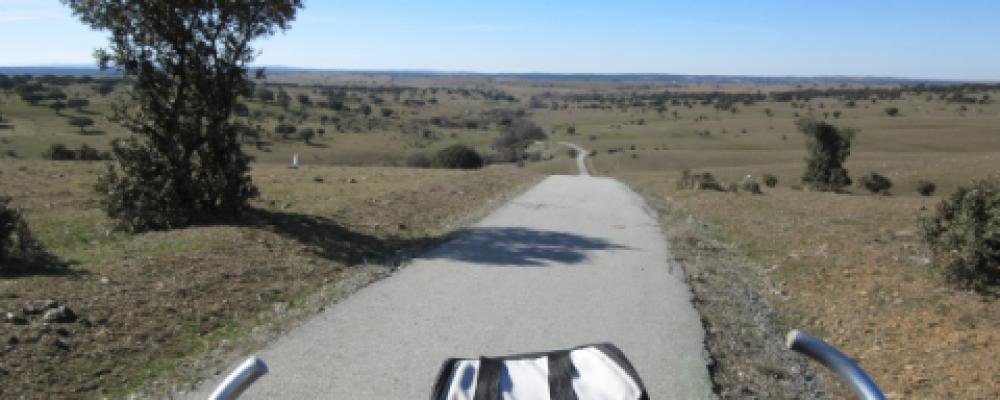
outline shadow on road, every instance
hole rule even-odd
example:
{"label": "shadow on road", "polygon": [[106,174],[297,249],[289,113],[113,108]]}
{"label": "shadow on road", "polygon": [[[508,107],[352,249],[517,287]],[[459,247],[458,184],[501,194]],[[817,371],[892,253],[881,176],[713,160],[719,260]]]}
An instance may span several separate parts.
{"label": "shadow on road", "polygon": [[523,266],[544,266],[551,262],[570,264],[580,263],[586,259],[586,250],[612,250],[629,248],[600,239],[560,232],[534,230],[525,228],[505,227],[476,227],[464,230],[456,235],[446,244],[421,257],[428,259],[449,259],[480,264]]}
{"label": "shadow on road", "polygon": [[319,256],[350,265],[355,265],[369,262],[382,263],[394,263],[427,249],[439,243],[443,239],[437,237],[420,239],[382,238],[351,230],[332,219],[326,217],[284,212],[264,209],[252,209],[249,220],[243,221],[244,225],[267,229],[280,235],[293,239],[306,246]]}

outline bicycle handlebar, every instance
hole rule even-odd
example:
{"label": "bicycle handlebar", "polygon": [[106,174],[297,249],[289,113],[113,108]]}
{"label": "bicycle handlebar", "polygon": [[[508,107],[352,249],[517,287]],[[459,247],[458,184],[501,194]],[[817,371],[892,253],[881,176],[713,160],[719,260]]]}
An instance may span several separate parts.
{"label": "bicycle handlebar", "polygon": [[254,356],[247,359],[222,382],[210,396],[208,400],[235,400],[257,379],[267,373],[268,369],[264,361],[259,358]]}
{"label": "bicycle handlebar", "polygon": [[862,400],[885,400],[885,396],[877,385],[867,373],[853,361],[835,348],[820,339],[798,330],[793,330],[788,333],[786,340],[786,346],[790,349],[806,355],[822,364],[840,376]]}

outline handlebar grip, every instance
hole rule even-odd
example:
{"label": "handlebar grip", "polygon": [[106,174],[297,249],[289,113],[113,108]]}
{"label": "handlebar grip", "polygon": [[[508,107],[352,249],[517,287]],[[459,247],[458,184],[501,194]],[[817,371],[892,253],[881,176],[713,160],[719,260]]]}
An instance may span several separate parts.
{"label": "handlebar grip", "polygon": [[209,397],[209,400],[235,400],[256,380],[268,372],[267,366],[262,359],[255,356],[247,359],[231,373],[226,378]]}
{"label": "handlebar grip", "polygon": [[886,400],[881,390],[868,374],[852,360],[832,346],[820,339],[798,330],[791,330],[786,337],[786,346],[790,349],[806,355],[822,364],[840,376],[862,400]]}

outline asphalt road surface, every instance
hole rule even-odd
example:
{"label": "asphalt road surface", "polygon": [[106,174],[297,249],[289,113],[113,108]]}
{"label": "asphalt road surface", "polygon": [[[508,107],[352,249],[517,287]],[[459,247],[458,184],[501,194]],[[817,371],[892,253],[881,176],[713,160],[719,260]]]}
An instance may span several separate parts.
{"label": "asphalt road surface", "polygon": [[[671,254],[653,212],[648,209],[641,197],[614,179],[585,176],[551,176],[440,247],[413,261],[394,275],[372,285],[323,312],[259,352],[271,370],[240,398],[428,399],[438,369],[445,358],[532,352],[607,341],[618,345],[631,360],[646,385],[652,399],[697,399],[713,397],[703,352],[703,331],[681,271],[670,267]],[[205,398],[218,381],[207,382],[192,398]]]}

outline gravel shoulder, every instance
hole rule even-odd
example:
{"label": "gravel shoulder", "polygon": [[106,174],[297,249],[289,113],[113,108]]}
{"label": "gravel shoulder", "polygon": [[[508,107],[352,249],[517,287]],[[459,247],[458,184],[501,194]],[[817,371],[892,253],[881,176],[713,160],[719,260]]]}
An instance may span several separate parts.
{"label": "gravel shoulder", "polygon": [[779,314],[769,301],[766,294],[777,290],[764,276],[763,268],[746,260],[736,248],[717,239],[711,226],[701,223],[668,199],[654,196],[646,196],[648,203],[658,211],[677,263],[683,266],[694,294],[694,304],[701,316],[706,332],[706,347],[711,355],[710,368],[714,389],[721,399],[765,398],[770,399],[823,399],[831,397],[824,391],[815,370],[804,358],[784,348],[785,331]]}

